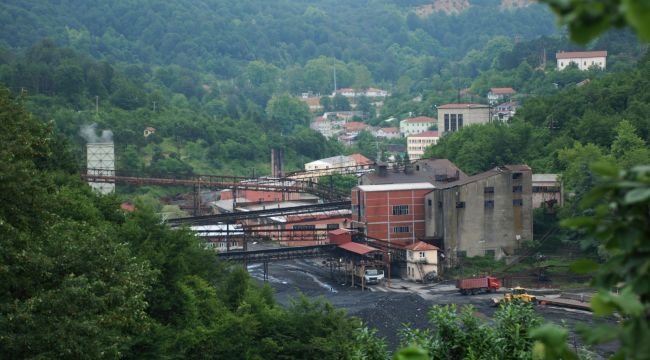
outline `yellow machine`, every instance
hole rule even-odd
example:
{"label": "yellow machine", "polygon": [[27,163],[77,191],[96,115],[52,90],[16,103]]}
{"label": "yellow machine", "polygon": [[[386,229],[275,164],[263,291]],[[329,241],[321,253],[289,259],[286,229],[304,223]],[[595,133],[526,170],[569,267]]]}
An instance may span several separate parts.
{"label": "yellow machine", "polygon": [[506,293],[503,300],[508,302],[513,301],[523,301],[521,302],[536,304],[538,299],[533,295],[527,293],[526,289],[519,286],[512,289],[512,292]]}

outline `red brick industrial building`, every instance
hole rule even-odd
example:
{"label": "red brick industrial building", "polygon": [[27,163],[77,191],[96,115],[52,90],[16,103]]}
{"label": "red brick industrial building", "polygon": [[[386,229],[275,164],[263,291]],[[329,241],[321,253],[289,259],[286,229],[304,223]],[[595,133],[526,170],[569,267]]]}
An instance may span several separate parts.
{"label": "red brick industrial building", "polygon": [[352,191],[352,222],[355,227],[363,230],[366,236],[391,242],[395,241],[402,242],[408,241],[413,242],[425,236],[425,208],[424,199],[425,195],[433,190],[434,186],[430,183],[422,182],[418,183],[389,184],[379,185],[362,185],[355,187]]}

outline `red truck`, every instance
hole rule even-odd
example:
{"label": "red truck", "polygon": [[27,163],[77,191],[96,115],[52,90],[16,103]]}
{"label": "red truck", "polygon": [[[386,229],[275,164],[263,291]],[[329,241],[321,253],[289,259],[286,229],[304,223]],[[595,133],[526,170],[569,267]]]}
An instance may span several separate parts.
{"label": "red truck", "polygon": [[494,292],[501,287],[501,283],[497,278],[493,277],[484,277],[480,278],[475,278],[463,279],[457,280],[456,286],[460,291],[462,295],[475,294],[485,292]]}

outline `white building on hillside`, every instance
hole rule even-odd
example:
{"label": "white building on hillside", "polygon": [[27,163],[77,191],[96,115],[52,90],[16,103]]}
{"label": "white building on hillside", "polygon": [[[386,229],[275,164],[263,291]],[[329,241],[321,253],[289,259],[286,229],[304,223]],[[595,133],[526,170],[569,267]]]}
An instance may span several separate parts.
{"label": "white building on hillside", "polygon": [[562,52],[556,53],[557,65],[557,70],[563,70],[572,63],[576,64],[580,70],[588,70],[592,66],[596,66],[602,69],[606,68],[607,51],[585,51],[583,52]]}
{"label": "white building on hillside", "polygon": [[428,146],[435,145],[439,139],[439,135],[438,131],[425,131],[425,132],[407,137],[407,153],[410,160],[416,160],[421,159],[425,151]]}

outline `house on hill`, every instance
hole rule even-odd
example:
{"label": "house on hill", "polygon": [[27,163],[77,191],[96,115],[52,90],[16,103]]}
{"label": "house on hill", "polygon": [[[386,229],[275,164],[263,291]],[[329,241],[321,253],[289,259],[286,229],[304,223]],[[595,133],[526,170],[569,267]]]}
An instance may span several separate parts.
{"label": "house on hill", "polygon": [[410,160],[417,160],[421,158],[424,154],[424,152],[428,146],[437,144],[439,137],[438,131],[424,131],[424,132],[407,137],[407,152]]}
{"label": "house on hill", "polygon": [[598,67],[604,70],[606,66],[607,51],[584,51],[580,52],[560,52],[556,53],[557,67],[558,70],[562,70],[569,66],[571,63],[575,63],[581,71],[588,70],[592,66]]}
{"label": "house on hill", "polygon": [[503,101],[510,100],[512,96],[516,94],[516,92],[513,88],[508,87],[504,88],[491,88],[487,95],[488,102],[493,105],[499,102]]}
{"label": "house on hill", "polygon": [[419,117],[409,118],[400,121],[400,132],[404,137],[411,135],[420,133],[428,130],[432,126],[437,125],[437,119],[429,117],[423,116],[417,116]]}
{"label": "house on hill", "polygon": [[482,104],[446,104],[438,107],[438,131],[443,135],[449,132],[454,132],[467,125],[488,123],[490,120],[490,106]]}

